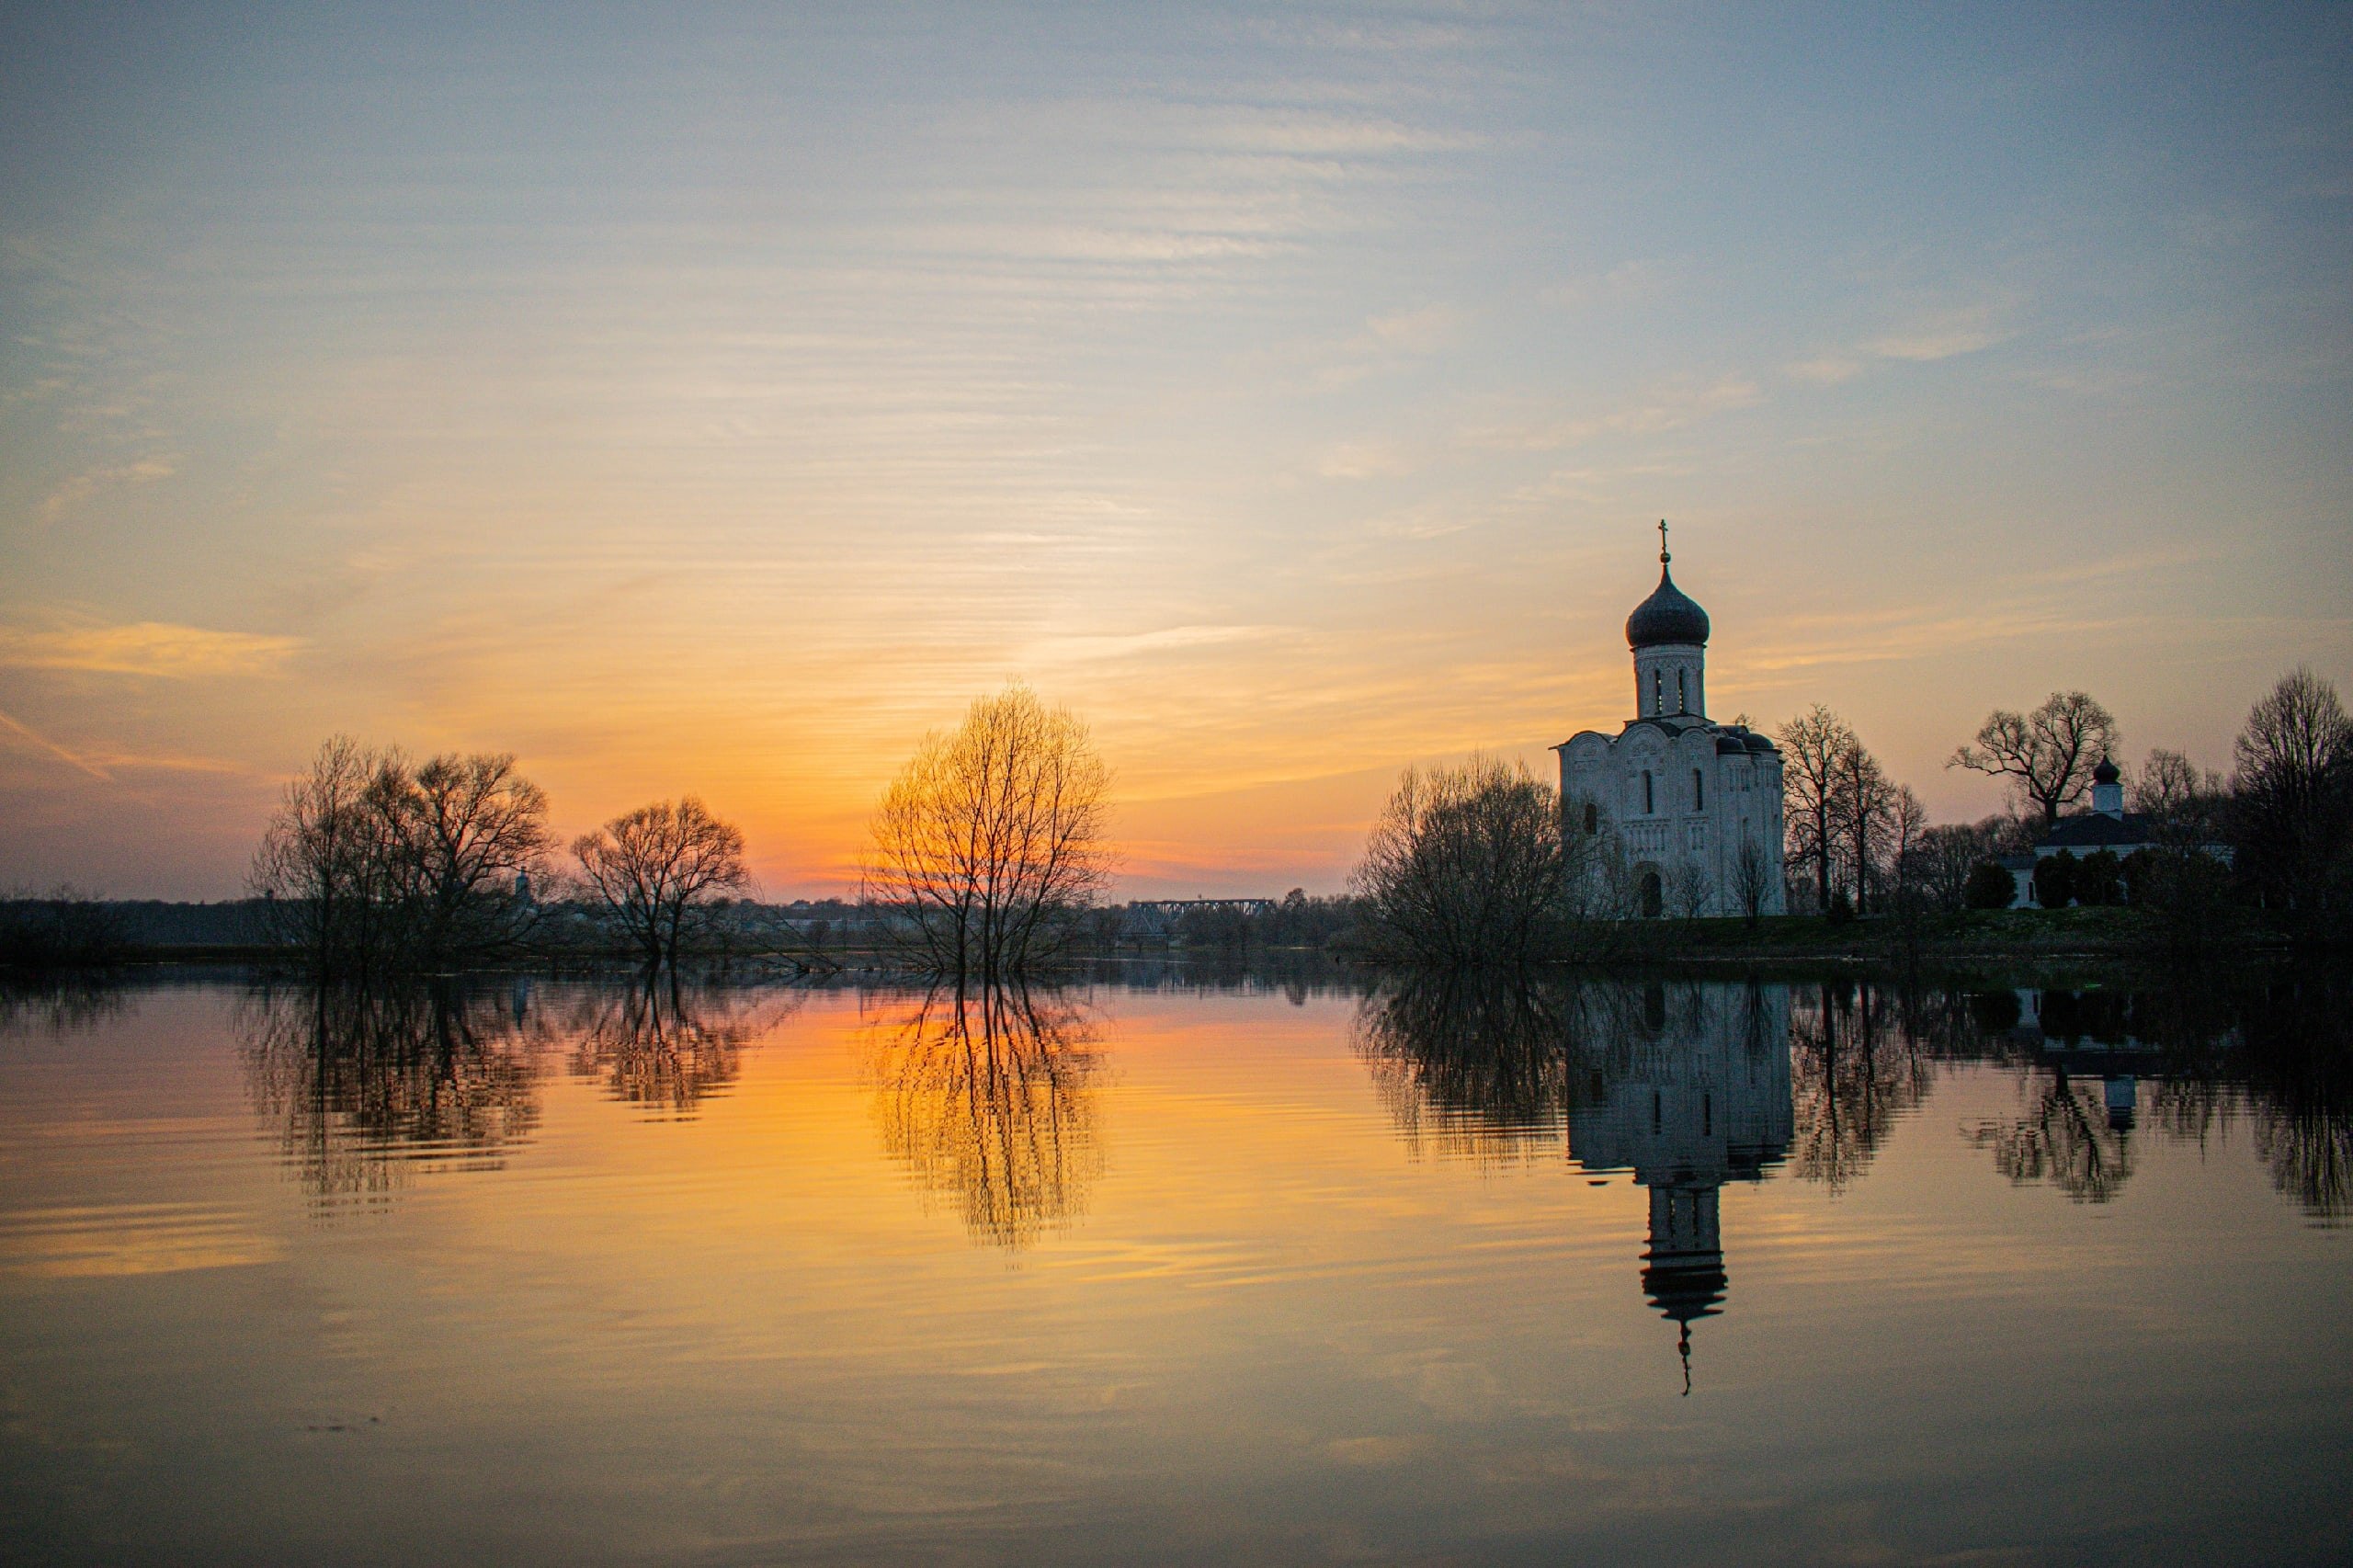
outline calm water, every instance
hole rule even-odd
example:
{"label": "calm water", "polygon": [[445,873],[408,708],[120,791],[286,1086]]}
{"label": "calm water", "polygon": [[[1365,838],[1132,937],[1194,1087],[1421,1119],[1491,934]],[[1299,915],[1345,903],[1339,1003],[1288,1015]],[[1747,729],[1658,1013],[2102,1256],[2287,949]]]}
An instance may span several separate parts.
{"label": "calm water", "polygon": [[12,1562],[222,1562],[2347,1561],[2353,1354],[2347,994],[2311,983],[2217,994],[1675,984],[1470,994],[1162,982],[997,998],[518,983],[354,1002],[230,980],[165,984],[11,1014],[0,1030],[0,1526]]}

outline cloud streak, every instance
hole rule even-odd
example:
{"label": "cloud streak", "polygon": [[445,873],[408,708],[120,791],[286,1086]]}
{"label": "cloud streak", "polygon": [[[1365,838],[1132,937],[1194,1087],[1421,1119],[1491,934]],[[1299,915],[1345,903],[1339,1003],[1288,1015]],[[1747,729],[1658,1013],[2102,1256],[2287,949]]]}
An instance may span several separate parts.
{"label": "cloud streak", "polygon": [[273,674],[305,645],[300,638],[227,631],[157,621],[127,624],[34,629],[0,626],[0,667],[65,672],[119,675],[179,680]]}

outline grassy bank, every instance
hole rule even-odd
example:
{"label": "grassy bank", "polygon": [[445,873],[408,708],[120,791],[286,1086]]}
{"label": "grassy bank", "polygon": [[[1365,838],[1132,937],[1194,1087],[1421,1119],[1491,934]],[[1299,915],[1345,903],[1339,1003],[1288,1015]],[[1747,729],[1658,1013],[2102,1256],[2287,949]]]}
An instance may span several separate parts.
{"label": "grassy bank", "polygon": [[[1922,959],[1949,960],[2146,957],[2165,950],[2170,931],[2154,916],[2124,907],[2077,907],[2058,910],[2021,909],[1932,914],[1907,920],[1887,915],[1836,922],[1823,916],[1783,916],[1760,920],[1753,926],[1739,917],[1643,922],[1629,937],[1628,956],[1675,960],[1790,961],[1878,964]],[[2288,947],[2286,936],[2254,921],[2200,933],[2206,945],[2217,950],[2265,951]]]}

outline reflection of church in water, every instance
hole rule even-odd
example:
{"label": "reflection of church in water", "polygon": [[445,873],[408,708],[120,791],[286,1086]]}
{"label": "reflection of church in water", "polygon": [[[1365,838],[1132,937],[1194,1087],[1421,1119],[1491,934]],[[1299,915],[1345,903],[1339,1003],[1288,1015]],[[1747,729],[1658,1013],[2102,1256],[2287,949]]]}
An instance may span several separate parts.
{"label": "reflection of church in water", "polygon": [[1710,985],[1648,988],[1638,994],[1642,1016],[1622,1036],[1625,1060],[1613,1062],[1606,1090],[1569,1111],[1569,1157],[1594,1173],[1626,1171],[1649,1192],[1650,1223],[1641,1283],[1651,1306],[1681,1327],[1678,1346],[1689,1391],[1690,1324],[1722,1311],[1728,1290],[1719,1202],[1727,1181],[1756,1182],[1784,1157],[1793,1134],[1789,997],[1784,987]]}

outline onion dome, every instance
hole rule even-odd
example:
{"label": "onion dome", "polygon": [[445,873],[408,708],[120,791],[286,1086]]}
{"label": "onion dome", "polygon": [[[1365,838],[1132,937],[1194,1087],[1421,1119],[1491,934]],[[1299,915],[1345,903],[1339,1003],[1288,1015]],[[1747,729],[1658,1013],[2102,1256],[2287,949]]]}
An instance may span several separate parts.
{"label": "onion dome", "polygon": [[2120,770],[2105,756],[2094,770],[2093,776],[2094,783],[2101,785],[2115,785],[2120,780]]}
{"label": "onion dome", "polygon": [[1667,564],[1668,555],[1662,550],[1662,574],[1659,587],[1631,614],[1625,629],[1630,647],[1637,651],[1653,646],[1667,644],[1705,644],[1710,635],[1710,620],[1704,609],[1674,585]]}

